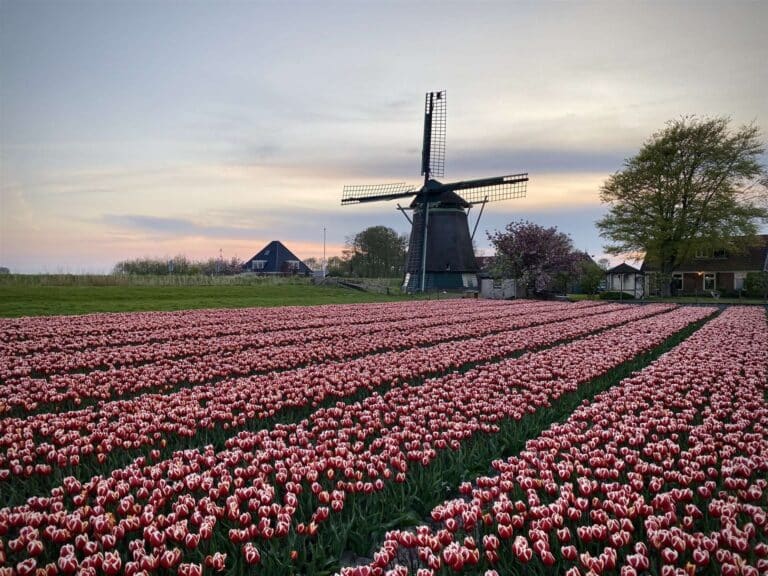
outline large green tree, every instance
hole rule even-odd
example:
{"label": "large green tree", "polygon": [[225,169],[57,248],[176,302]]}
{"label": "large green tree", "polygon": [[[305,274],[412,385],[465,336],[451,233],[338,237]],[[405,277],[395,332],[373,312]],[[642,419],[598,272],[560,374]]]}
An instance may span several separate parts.
{"label": "large green tree", "polygon": [[[666,277],[683,261],[702,248],[740,249],[736,238],[754,236],[760,220],[768,217],[768,202],[766,168],[760,164],[760,157],[765,150],[758,127],[754,124],[732,129],[728,118],[699,118],[692,116],[670,122],[646,142],[636,156],[625,161],[623,169],[610,177],[601,187],[601,200],[611,205],[608,214],[597,223],[602,236],[611,242],[605,249],[612,254],[639,252]],[[665,294],[669,294],[669,282],[663,282]]]}
{"label": "large green tree", "polygon": [[406,237],[400,235],[393,229],[383,226],[372,226],[347,239],[347,247],[345,251],[348,260],[350,273],[360,277],[400,277],[403,273],[407,242]]}
{"label": "large green tree", "polygon": [[582,292],[586,294],[597,294],[601,284],[606,278],[606,270],[590,258],[586,258],[579,263],[579,279]]}

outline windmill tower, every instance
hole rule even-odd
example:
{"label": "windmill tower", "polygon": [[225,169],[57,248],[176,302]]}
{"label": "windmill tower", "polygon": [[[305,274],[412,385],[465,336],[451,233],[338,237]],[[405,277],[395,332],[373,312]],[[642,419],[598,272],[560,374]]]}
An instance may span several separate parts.
{"label": "windmill tower", "polygon": [[[423,186],[417,187],[403,183],[371,185],[344,186],[341,205],[415,197],[409,207],[397,206],[412,225],[405,269],[404,288],[409,292],[475,287],[478,269],[472,242],[486,203],[525,196],[528,179],[527,173],[448,183],[441,183],[433,178],[444,176],[446,122],[446,91],[426,93],[422,155]],[[480,211],[471,234],[469,230],[469,210],[479,203]],[[412,210],[412,219],[405,211]]]}

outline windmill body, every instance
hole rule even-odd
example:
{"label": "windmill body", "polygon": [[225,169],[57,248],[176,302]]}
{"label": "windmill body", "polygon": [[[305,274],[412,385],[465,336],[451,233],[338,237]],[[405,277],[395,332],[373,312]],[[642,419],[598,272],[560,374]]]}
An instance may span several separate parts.
{"label": "windmill body", "polygon": [[[405,269],[404,288],[410,292],[421,291],[421,273],[424,268],[424,290],[474,288],[477,284],[476,274],[478,270],[469,229],[468,210],[470,206],[465,200],[453,192],[441,189],[442,184],[430,179],[425,191],[416,196],[410,206],[413,211],[412,226]],[[427,234],[423,233],[426,220]],[[426,251],[424,244],[426,238]]]}
{"label": "windmill body", "polygon": [[[528,173],[449,183],[441,183],[432,177],[444,175],[446,92],[427,92],[425,104],[424,139],[422,151],[422,173],[425,183],[419,188],[400,183],[396,184],[345,186],[341,205],[414,197],[408,209],[412,211],[411,228],[403,287],[409,292],[450,289],[476,288],[478,267],[475,257],[472,240],[483,209],[488,202],[525,196]],[[469,228],[469,210],[476,204],[482,205],[472,234]],[[405,215],[406,209],[398,205]]]}

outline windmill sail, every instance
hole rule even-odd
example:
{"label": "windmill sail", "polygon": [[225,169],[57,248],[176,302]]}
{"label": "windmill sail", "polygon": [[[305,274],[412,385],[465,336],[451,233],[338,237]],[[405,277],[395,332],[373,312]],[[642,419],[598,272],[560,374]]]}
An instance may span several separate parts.
{"label": "windmill sail", "polygon": [[521,198],[526,195],[528,178],[527,172],[518,174],[450,183],[444,185],[445,189],[459,193],[462,198],[470,204],[481,202],[490,202],[511,199]]}
{"label": "windmill sail", "polygon": [[357,185],[349,185],[344,187],[341,201],[342,205],[346,204],[396,199],[411,196],[417,194],[419,190],[414,186],[403,183],[393,183],[391,184]]}
{"label": "windmill sail", "polygon": [[425,104],[424,133],[422,152],[422,167],[421,174],[425,176],[425,182],[431,178],[444,176],[445,149],[446,135],[446,91],[430,92],[426,94]]}

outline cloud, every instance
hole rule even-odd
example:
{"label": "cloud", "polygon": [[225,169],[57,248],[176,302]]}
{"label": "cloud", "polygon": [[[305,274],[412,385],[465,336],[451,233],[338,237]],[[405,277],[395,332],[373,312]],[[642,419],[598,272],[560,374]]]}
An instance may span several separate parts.
{"label": "cloud", "polygon": [[[402,181],[417,184],[421,181],[421,152],[419,147],[395,146],[386,148],[379,144],[366,142],[356,146],[351,145],[346,149],[329,151],[323,156],[307,156],[293,158],[289,153],[258,159],[253,155],[248,155],[249,160],[235,162],[234,156],[222,162],[234,170],[263,170],[267,172],[280,171],[284,178],[304,180],[308,183],[330,181],[353,183],[362,182],[369,183]],[[447,182],[471,178],[494,176],[527,171],[532,174],[597,173],[611,174],[622,167],[624,160],[634,154],[633,150],[623,149],[609,150],[584,148],[576,149],[561,147],[522,149],[515,145],[497,145],[460,148],[449,152],[446,159],[445,176],[437,179]]]}
{"label": "cloud", "polygon": [[620,168],[624,159],[630,153],[619,150],[609,151],[584,149],[576,150],[564,148],[528,149],[522,150],[512,147],[494,147],[456,150],[454,159],[446,162],[446,172],[459,178],[464,174],[470,174],[474,177],[490,176],[521,172],[527,172],[533,176],[537,174],[591,173],[601,172],[609,174]]}
{"label": "cloud", "polygon": [[[97,6],[0,2],[0,66],[4,73],[3,107],[0,111],[0,160],[3,182],[0,231],[4,254],[20,254],[18,262],[104,261],[160,252],[209,255],[223,248],[243,254],[275,238],[317,249],[325,225],[330,245],[342,246],[345,236],[381,222],[405,233],[409,229],[393,202],[342,208],[339,204],[343,184],[403,182],[419,185],[424,91],[448,89],[446,182],[526,171],[531,176],[527,198],[488,206],[483,222],[500,224],[522,215],[539,222],[559,221],[586,243],[600,244],[593,226],[600,184],[668,120],[685,113],[734,116],[734,125],[754,118],[766,128],[766,75],[759,73],[768,54],[763,29],[768,3],[713,3],[692,11],[687,5],[576,3],[486,3],[481,10],[456,2],[436,12],[429,3],[309,5],[299,13],[284,3],[241,3],[223,10],[212,5],[135,7],[112,2]],[[452,41],[439,44],[419,32],[426,17]]]}
{"label": "cloud", "polygon": [[[0,190],[0,239],[5,235],[1,232],[16,228],[28,227],[35,231],[40,231],[39,223],[35,219],[35,212],[26,194],[23,186],[17,182],[4,182]],[[0,248],[6,242],[0,241]]]}
{"label": "cloud", "polygon": [[133,214],[107,214],[102,218],[105,225],[139,231],[156,237],[173,238],[183,241],[186,237],[204,237],[214,239],[247,239],[252,238],[256,235],[265,233],[263,229],[239,226],[209,225],[182,218],[163,217]]}

